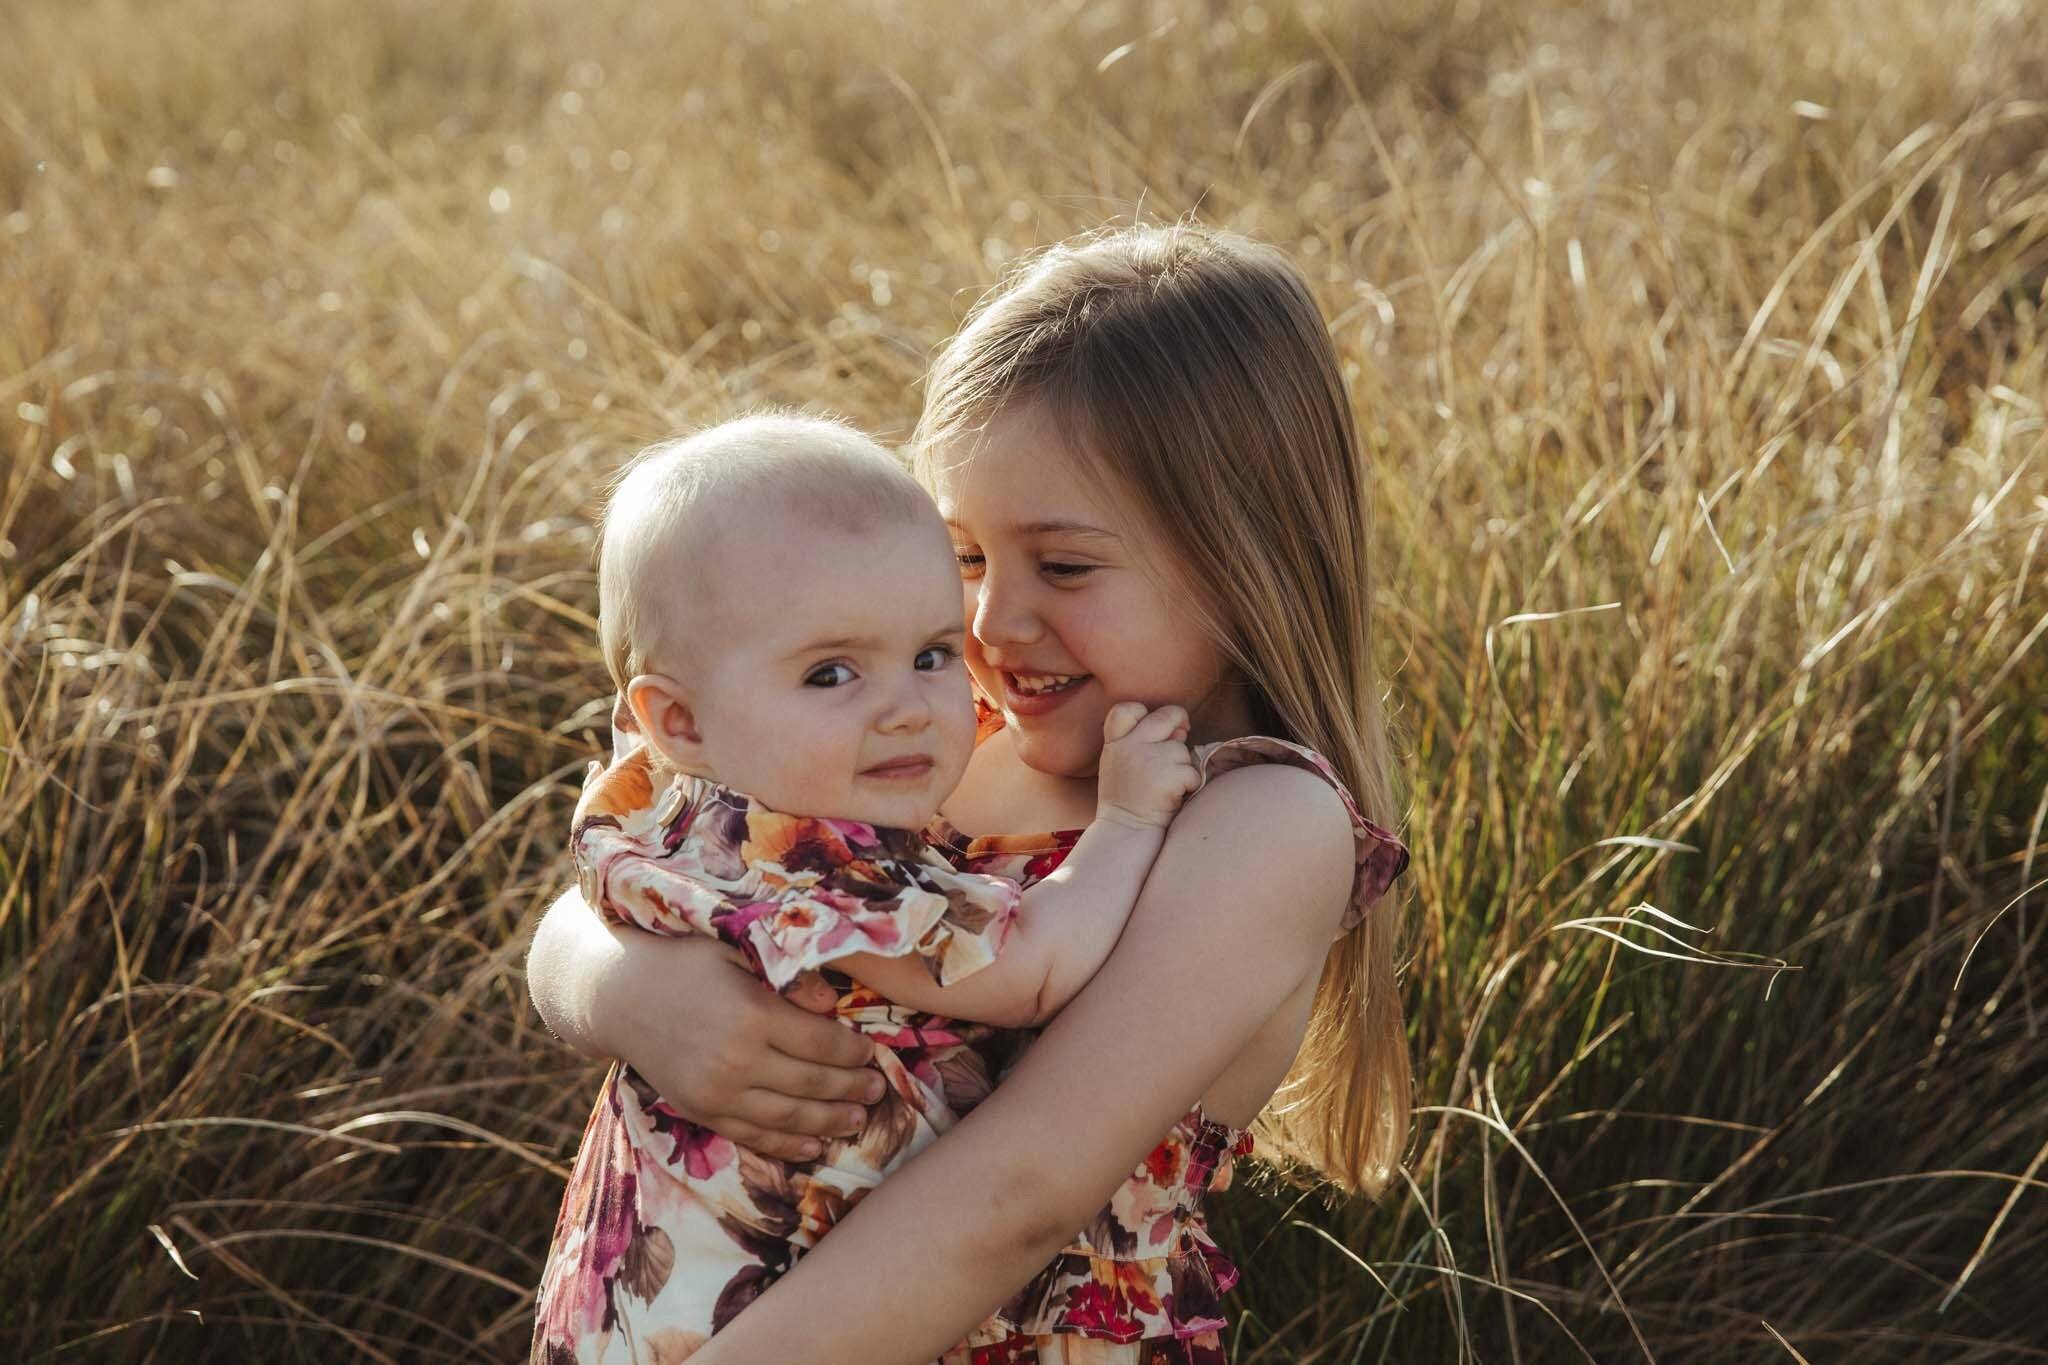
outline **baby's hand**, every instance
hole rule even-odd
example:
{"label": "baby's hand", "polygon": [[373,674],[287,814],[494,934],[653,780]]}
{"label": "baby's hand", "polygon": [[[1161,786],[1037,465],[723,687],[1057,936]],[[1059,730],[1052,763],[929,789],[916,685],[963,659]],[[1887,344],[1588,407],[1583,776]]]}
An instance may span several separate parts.
{"label": "baby's hand", "polygon": [[1143,703],[1127,702],[1113,706],[1104,719],[1105,744],[1098,768],[1098,819],[1145,830],[1164,829],[1171,821],[1185,796],[1202,782],[1186,741],[1189,723],[1186,711],[1173,705],[1149,710]]}

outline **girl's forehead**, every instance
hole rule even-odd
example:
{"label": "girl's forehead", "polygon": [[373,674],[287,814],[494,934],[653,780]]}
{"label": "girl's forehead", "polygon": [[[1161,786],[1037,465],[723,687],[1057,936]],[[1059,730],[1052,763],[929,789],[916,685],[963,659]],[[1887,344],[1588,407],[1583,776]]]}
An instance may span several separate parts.
{"label": "girl's forehead", "polygon": [[948,520],[1027,524],[1069,521],[1104,526],[1116,516],[1112,507],[1081,471],[1064,445],[1036,424],[995,424],[969,441],[961,441],[935,452],[930,477],[933,497]]}

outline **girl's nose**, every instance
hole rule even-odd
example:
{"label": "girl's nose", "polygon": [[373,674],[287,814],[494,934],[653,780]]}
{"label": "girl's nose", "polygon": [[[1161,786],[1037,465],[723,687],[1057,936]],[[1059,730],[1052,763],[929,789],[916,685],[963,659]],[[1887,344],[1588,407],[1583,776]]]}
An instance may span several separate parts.
{"label": "girl's nose", "polygon": [[1021,594],[996,585],[992,575],[985,575],[980,585],[972,615],[971,630],[983,646],[997,650],[1033,644],[1043,635],[1043,625]]}

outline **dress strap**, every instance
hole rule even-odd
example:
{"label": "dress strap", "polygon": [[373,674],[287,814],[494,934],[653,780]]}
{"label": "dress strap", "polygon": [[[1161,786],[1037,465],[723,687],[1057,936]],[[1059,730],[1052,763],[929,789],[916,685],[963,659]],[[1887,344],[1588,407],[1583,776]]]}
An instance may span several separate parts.
{"label": "dress strap", "polygon": [[1353,826],[1356,869],[1352,899],[1342,922],[1342,932],[1348,932],[1362,923],[1366,909],[1379,900],[1393,881],[1409,867],[1410,853],[1399,837],[1363,816],[1351,792],[1326,759],[1311,748],[1269,736],[1249,735],[1196,747],[1196,759],[1202,780],[1197,792],[1215,775],[1260,762],[1277,762],[1311,771],[1328,781],[1342,799]]}

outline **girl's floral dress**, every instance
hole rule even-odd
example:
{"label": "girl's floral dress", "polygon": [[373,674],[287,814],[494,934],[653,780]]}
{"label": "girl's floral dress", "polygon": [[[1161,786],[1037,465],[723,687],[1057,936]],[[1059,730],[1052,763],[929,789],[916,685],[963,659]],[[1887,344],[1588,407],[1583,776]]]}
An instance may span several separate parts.
{"label": "girl's floral dress", "polygon": [[[1234,1158],[1253,1152],[1252,1134],[1207,1116],[1199,1102],[1133,1172],[1098,1214],[1059,1255],[970,1336],[943,1356],[939,1365],[1224,1365],[1222,1295],[1237,1283],[1240,1272],[1210,1237],[1204,1210],[1206,1195],[1231,1185]],[[1356,867],[1352,900],[1341,925],[1350,932],[1409,864],[1410,853],[1396,836],[1364,817],[1328,761],[1308,748],[1271,737],[1249,736],[1195,748],[1203,782],[1232,769],[1259,762],[1281,762],[1317,773],[1338,791],[1353,822]],[[965,870],[1013,877],[1025,888],[1056,869],[1081,831],[1031,836],[963,837],[940,817],[927,832]]]}
{"label": "girl's floral dress", "polygon": [[[948,889],[949,913],[919,915],[891,936],[872,914],[860,940],[783,933],[788,915],[726,913],[709,930],[747,953],[759,976],[773,963],[798,964],[785,994],[877,1037],[877,1059],[891,1085],[858,1138],[830,1143],[819,1161],[794,1166],[738,1148],[670,1110],[629,1067],[615,1066],[590,1121],[564,1199],[540,1293],[533,1356],[538,1363],[682,1360],[768,1286],[877,1181],[980,1102],[1034,1034],[924,1015],[891,1004],[821,963],[854,951],[919,951],[942,982],[957,979],[999,948],[1015,903],[983,902]],[[1180,1120],[1075,1240],[938,1365],[1224,1365],[1222,1297],[1240,1273],[1209,1236],[1202,1201],[1230,1184],[1234,1159],[1253,1150],[1249,1133],[1208,1117],[1198,1105]],[[1399,839],[1363,817],[1327,762],[1308,748],[1256,735],[1196,749],[1204,779],[1249,763],[1277,761],[1313,770],[1337,788],[1353,818],[1358,872],[1343,928],[1352,929],[1409,862]],[[925,833],[965,877],[958,890],[983,887],[976,877],[1026,889],[1058,867],[1082,831],[968,838],[940,819]],[[626,756],[587,791],[577,824],[596,808],[637,809],[653,800],[646,768]],[[688,915],[642,926],[677,933]],[[1001,726],[1000,716],[984,708],[982,738]]]}

